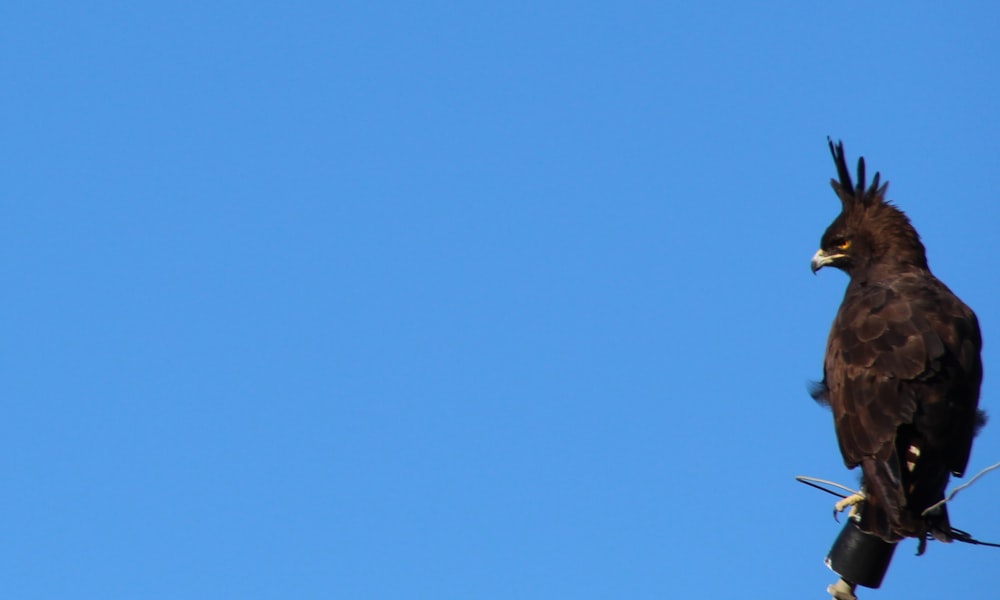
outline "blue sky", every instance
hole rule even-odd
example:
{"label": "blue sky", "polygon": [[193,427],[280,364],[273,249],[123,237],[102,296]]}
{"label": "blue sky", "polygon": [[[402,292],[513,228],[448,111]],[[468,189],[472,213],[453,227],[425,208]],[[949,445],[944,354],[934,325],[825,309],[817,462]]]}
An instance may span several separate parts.
{"label": "blue sky", "polygon": [[[829,188],[828,134],[891,181],[890,195],[911,217],[927,244],[932,269],[979,314],[986,341],[983,405],[998,413],[995,233],[1000,216],[994,182],[1000,146],[999,8],[976,3],[653,3],[83,3],[7,3],[0,11],[2,71],[3,273],[2,586],[11,598],[506,598],[819,597],[834,577],[821,563],[840,527],[830,518],[831,498],[793,482],[799,473],[854,483],[840,460],[829,415],[806,395],[807,381],[819,378],[826,334],[847,280],[835,271],[812,277],[807,263],[840,205]],[[982,597],[993,592],[999,550],[934,543],[920,559],[911,541],[900,548],[882,590],[861,597]],[[1000,476],[990,476],[959,496],[951,509],[954,524],[986,539],[1000,540],[995,508]],[[999,421],[976,441],[970,472],[1000,459]]]}

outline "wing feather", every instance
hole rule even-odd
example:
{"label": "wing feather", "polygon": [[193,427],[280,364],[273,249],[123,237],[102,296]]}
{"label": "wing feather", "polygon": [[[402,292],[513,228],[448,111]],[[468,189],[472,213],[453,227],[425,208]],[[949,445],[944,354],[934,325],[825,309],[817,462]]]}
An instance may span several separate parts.
{"label": "wing feather", "polygon": [[[927,445],[928,460],[944,463],[951,472],[964,472],[975,427],[981,366],[979,359],[981,343],[974,314],[931,274],[904,274],[887,283],[865,287],[850,286],[836,318],[828,342],[824,373],[839,443],[846,466],[853,468],[861,464],[868,490],[879,497],[878,507],[887,515],[872,515],[871,528],[888,539],[902,532],[913,536],[920,526],[904,509],[911,503],[929,505],[941,495],[948,480],[930,477],[921,483],[901,465],[901,457],[912,441]],[[876,521],[888,528],[880,532]]]}

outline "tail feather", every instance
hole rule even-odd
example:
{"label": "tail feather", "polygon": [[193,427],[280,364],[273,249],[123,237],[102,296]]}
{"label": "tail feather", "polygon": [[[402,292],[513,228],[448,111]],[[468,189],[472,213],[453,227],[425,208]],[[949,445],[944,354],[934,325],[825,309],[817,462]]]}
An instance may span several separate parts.
{"label": "tail feather", "polygon": [[862,512],[860,526],[862,530],[875,534],[888,542],[895,542],[902,538],[901,532],[903,525],[901,521],[902,507],[905,503],[901,483],[898,477],[898,468],[894,471],[887,462],[871,458],[862,462],[863,482],[866,498],[864,511]]}
{"label": "tail feather", "polygon": [[[907,477],[901,477],[897,456],[894,452],[888,461],[882,461],[872,458],[862,461],[863,483],[866,499],[860,522],[861,529],[874,534],[889,542],[898,541],[904,537],[913,537],[922,540],[918,553],[922,555],[928,532],[937,540],[944,542],[952,541],[951,528],[946,505],[941,505],[924,516],[922,511],[944,498],[944,489],[947,484],[947,472],[944,470],[944,480],[937,481],[928,477],[920,487],[913,484],[905,486],[904,481]],[[908,476],[913,470],[910,466],[917,458],[907,455]],[[925,456],[922,465],[928,464]]]}

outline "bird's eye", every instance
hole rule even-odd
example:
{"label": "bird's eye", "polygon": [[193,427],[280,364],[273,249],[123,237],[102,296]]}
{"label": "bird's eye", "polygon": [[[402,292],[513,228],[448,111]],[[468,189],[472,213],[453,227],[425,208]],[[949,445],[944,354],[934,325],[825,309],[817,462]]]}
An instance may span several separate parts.
{"label": "bird's eye", "polygon": [[849,240],[844,240],[837,243],[836,246],[839,250],[845,250],[849,249],[851,245],[851,241]]}

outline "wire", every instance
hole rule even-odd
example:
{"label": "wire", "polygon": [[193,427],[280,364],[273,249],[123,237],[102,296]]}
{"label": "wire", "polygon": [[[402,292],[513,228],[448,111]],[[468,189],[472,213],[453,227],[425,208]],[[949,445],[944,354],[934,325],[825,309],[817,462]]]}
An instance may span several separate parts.
{"label": "wire", "polygon": [[921,516],[926,516],[928,513],[952,500],[956,496],[958,492],[972,485],[974,482],[987,473],[995,469],[1000,468],[1000,461],[983,469],[968,481],[952,490],[947,497],[936,503],[930,506],[921,513]]}
{"label": "wire", "polygon": [[[860,491],[856,491],[851,488],[842,485],[831,481],[804,476],[796,476],[795,479],[800,482],[830,494],[844,499],[850,495],[865,495]],[[841,494],[825,487],[824,485],[840,489],[848,493],[846,494]]]}
{"label": "wire", "polygon": [[950,533],[951,537],[956,541],[967,543],[973,545],[979,545],[1000,548],[1000,543],[987,542],[975,539],[970,533],[952,527]]}

